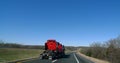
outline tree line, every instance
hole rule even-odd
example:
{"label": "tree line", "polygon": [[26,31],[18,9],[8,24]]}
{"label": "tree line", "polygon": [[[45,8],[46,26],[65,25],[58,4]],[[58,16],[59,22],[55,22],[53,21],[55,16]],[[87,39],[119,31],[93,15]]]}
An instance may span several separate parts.
{"label": "tree line", "polygon": [[120,36],[116,37],[118,38],[111,39],[103,43],[101,42],[95,42],[89,45],[91,46],[88,48],[83,48],[81,51],[82,53],[88,56],[97,58],[110,61],[112,63],[120,63]]}
{"label": "tree line", "polygon": [[0,40],[0,48],[19,48],[32,49],[42,49],[43,51],[44,47],[43,45],[25,45],[14,43],[8,43],[2,40]]}

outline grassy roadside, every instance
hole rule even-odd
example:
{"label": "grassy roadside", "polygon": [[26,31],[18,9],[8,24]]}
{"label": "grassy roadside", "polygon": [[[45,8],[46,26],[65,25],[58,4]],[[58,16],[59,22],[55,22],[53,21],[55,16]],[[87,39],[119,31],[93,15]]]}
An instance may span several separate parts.
{"label": "grassy roadside", "polygon": [[72,51],[68,49],[67,49],[66,48],[65,53],[68,53]]}
{"label": "grassy roadside", "polygon": [[0,48],[0,63],[10,61],[21,59],[34,57],[38,57],[41,52],[43,52],[43,50],[35,49],[27,49],[13,48]]}
{"label": "grassy roadside", "polygon": [[108,61],[95,58],[87,56],[86,55],[81,53],[81,49],[80,49],[76,51],[77,53],[78,54],[83,57],[95,63],[111,63],[109,62]]}

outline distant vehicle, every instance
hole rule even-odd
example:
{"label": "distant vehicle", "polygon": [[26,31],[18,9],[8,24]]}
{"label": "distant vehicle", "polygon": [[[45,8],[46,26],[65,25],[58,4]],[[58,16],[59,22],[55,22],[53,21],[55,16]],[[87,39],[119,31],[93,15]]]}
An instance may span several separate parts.
{"label": "distant vehicle", "polygon": [[65,49],[64,45],[61,44],[55,40],[51,39],[53,40],[47,40],[47,42],[45,44],[45,51],[41,54],[40,55],[40,59],[57,59],[63,57],[65,54]]}

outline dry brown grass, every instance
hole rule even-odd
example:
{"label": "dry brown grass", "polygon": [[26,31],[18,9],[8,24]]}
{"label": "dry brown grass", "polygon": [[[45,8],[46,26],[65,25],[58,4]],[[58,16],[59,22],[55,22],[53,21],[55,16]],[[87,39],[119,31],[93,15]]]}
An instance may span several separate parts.
{"label": "dry brown grass", "polygon": [[110,63],[110,62],[103,60],[98,59],[91,57],[85,55],[79,52],[81,51],[79,50],[78,49],[77,54],[78,54],[83,57],[94,62],[95,63]]}

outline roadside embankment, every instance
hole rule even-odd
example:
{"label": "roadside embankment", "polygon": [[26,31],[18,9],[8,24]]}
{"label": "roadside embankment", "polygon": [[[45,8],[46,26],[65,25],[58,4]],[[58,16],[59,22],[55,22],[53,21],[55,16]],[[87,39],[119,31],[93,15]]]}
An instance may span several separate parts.
{"label": "roadside embankment", "polygon": [[0,63],[10,62],[13,61],[20,60],[28,58],[34,58],[39,56],[41,52],[42,54],[43,50],[35,49],[28,49],[14,48],[0,48]]}
{"label": "roadside embankment", "polygon": [[95,63],[110,63],[110,62],[103,60],[91,57],[85,55],[79,52],[81,51],[79,50],[78,49],[77,54],[78,54],[83,57]]}

